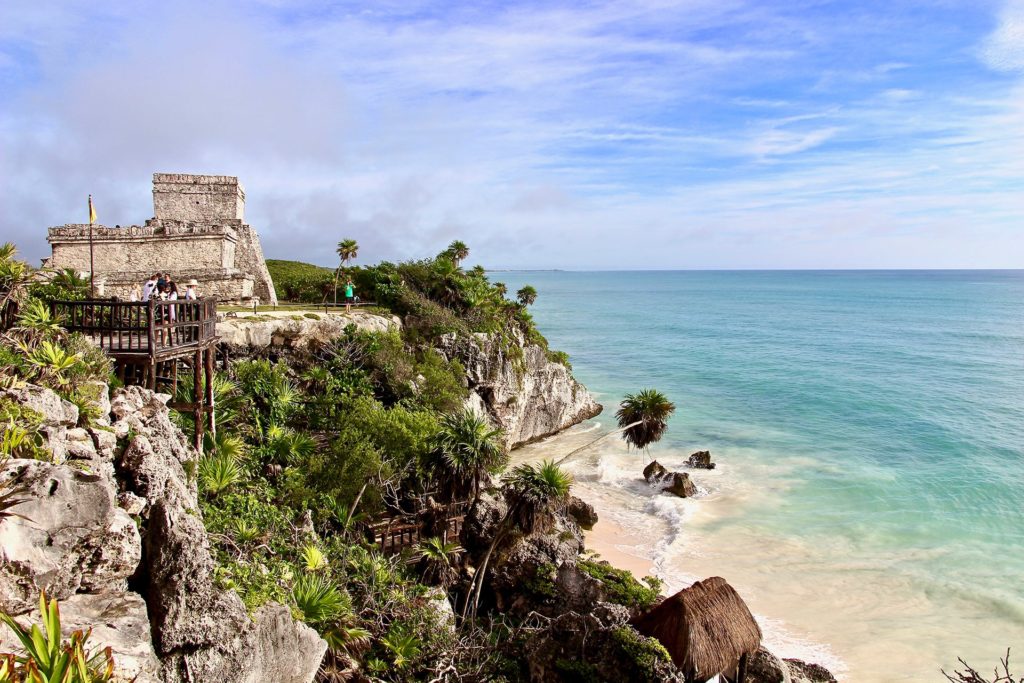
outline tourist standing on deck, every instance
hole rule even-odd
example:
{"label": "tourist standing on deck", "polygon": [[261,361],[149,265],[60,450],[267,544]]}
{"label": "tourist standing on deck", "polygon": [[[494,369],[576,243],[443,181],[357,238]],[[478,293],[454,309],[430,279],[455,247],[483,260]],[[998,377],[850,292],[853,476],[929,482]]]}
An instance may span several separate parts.
{"label": "tourist standing on deck", "polygon": [[158,285],[159,274],[154,274],[143,284],[141,301],[145,302],[150,300],[150,299],[154,294]]}
{"label": "tourist standing on deck", "polygon": [[198,300],[197,290],[198,282],[194,279],[190,279],[186,286],[184,297],[187,300]]}

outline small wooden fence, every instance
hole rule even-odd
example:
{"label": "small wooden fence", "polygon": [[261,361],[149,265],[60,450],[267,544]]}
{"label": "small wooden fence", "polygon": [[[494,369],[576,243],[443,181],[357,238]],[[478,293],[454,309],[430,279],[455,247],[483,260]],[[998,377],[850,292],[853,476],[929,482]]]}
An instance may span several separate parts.
{"label": "small wooden fence", "polygon": [[[420,515],[403,515],[386,518],[371,525],[374,542],[385,553],[396,554],[419,543],[432,535],[425,532],[425,524]],[[461,532],[469,506],[468,500],[449,505],[444,513],[446,528],[442,535],[444,540],[458,537]]]}

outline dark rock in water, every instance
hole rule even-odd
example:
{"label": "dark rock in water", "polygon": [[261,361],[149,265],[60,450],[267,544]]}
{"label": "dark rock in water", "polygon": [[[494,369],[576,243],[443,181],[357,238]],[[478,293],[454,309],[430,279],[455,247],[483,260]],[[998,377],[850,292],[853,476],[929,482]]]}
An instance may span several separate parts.
{"label": "dark rock in water", "polygon": [[655,484],[660,483],[669,476],[669,471],[656,461],[652,461],[649,465],[644,468],[643,475],[648,484],[654,485]]}
{"label": "dark rock in water", "polygon": [[824,667],[818,664],[808,663],[795,659],[784,659],[788,667],[792,683],[837,683],[837,679]]}
{"label": "dark rock in water", "polygon": [[693,468],[704,469],[714,469],[716,465],[711,459],[711,455],[709,451],[699,451],[689,455],[688,465]]}
{"label": "dark rock in water", "polygon": [[598,521],[598,516],[593,506],[578,497],[573,496],[570,500],[566,509],[568,513],[579,525],[583,530],[591,530]]}
{"label": "dark rock in water", "polygon": [[762,646],[749,660],[747,672],[747,683],[791,683],[788,665]]}
{"label": "dark rock in water", "polygon": [[672,472],[668,480],[669,484],[663,490],[684,498],[696,495],[697,491],[696,487],[687,473]]}

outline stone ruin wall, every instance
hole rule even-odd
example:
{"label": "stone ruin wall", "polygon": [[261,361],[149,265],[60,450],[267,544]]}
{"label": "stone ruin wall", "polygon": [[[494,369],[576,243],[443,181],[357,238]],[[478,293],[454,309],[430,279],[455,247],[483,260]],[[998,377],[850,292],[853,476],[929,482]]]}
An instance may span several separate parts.
{"label": "stone ruin wall", "polygon": [[[102,296],[129,297],[134,285],[140,285],[154,272],[169,272],[180,285],[192,278],[197,279],[201,296],[214,296],[225,301],[243,301],[255,296],[263,303],[277,304],[276,295],[256,231],[244,221],[245,192],[236,177],[156,173],[153,178],[154,217],[141,226],[116,227],[93,226],[94,257],[97,281],[102,284]],[[51,268],[73,268],[80,271],[89,271],[89,225],[76,224],[50,228],[48,237],[53,253],[47,264]]]}

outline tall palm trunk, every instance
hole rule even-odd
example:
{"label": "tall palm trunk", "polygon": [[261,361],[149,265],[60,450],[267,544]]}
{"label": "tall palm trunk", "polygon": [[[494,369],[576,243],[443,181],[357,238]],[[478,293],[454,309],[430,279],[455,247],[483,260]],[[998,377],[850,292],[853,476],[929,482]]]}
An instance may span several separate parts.
{"label": "tall palm trunk", "polygon": [[623,427],[618,428],[599,437],[575,449],[555,462],[555,464],[560,465],[578,453],[613,435],[621,433],[635,426],[643,424],[643,420],[639,420]]}

